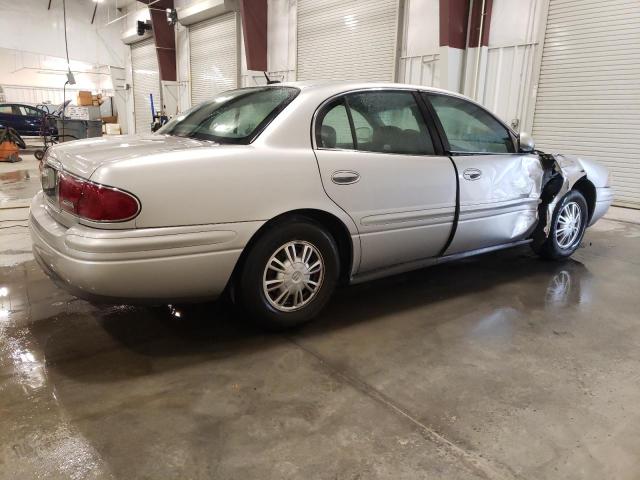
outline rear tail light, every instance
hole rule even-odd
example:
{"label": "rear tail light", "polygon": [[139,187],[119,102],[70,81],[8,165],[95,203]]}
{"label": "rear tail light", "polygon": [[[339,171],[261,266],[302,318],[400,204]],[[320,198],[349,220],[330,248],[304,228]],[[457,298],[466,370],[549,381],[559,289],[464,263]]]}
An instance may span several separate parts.
{"label": "rear tail light", "polygon": [[134,218],[140,212],[140,205],[136,198],[130,194],[115,188],[101,185],[64,173],[60,173],[58,186],[59,204],[61,209],[85,219],[95,221],[111,222],[124,221]]}

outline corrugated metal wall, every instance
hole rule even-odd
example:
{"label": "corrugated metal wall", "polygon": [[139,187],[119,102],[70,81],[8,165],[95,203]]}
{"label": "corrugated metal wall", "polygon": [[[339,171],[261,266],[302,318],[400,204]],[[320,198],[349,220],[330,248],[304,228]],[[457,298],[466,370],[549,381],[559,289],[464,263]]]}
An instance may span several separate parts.
{"label": "corrugated metal wall", "polygon": [[152,117],[150,99],[149,95],[153,93],[154,107],[158,112],[161,107],[161,93],[159,71],[154,39],[152,38],[136,43],[131,46],[131,54],[133,74],[133,90],[135,121],[135,129],[136,133],[149,133],[151,129]]}
{"label": "corrugated metal wall", "polygon": [[297,56],[297,80],[325,79],[376,81],[394,81],[396,56],[396,43],[398,31],[398,0],[372,0],[368,1],[350,0],[299,0],[297,16],[298,35]]}
{"label": "corrugated metal wall", "polygon": [[239,76],[238,53],[238,20],[235,12],[227,14],[197,23],[189,27],[190,47],[191,99],[193,105],[209,100],[222,91],[236,88]]}
{"label": "corrugated metal wall", "polygon": [[599,161],[610,168],[618,205],[640,208],[640,136],[637,132],[640,127],[640,2],[636,0],[612,0],[605,2],[598,0],[550,0],[534,120],[533,135],[540,149],[579,155]]}

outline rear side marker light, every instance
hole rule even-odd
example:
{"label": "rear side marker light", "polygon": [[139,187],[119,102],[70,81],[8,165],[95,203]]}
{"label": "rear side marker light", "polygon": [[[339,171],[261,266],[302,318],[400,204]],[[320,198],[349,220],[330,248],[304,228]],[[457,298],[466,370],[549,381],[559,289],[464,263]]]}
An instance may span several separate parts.
{"label": "rear side marker light", "polygon": [[102,222],[114,222],[130,220],[136,216],[140,210],[139,202],[133,195],[118,189],[101,185],[61,172],[58,185],[59,203],[61,209],[87,220]]}

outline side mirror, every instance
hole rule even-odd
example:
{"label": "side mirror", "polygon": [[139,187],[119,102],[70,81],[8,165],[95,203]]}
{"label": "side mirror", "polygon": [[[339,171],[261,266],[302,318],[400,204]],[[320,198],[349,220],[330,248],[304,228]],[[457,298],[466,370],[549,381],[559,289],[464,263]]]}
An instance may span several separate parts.
{"label": "side mirror", "polygon": [[535,147],[535,143],[532,137],[528,133],[522,132],[519,135],[519,153],[530,153],[534,151]]}

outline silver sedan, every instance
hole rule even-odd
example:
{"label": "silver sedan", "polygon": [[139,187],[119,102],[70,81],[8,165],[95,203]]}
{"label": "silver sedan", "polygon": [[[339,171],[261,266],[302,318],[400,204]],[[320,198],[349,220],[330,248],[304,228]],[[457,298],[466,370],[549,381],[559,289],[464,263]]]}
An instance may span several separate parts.
{"label": "silver sedan", "polygon": [[30,222],[35,257],[50,276],[78,296],[117,302],[172,302],[214,298],[226,291],[255,318],[278,328],[306,322],[322,309],[339,283],[358,282],[490,251],[529,243],[543,257],[558,259],[568,257],[578,248],[586,229],[605,213],[613,198],[606,169],[591,161],[563,155],[551,155],[536,151],[531,137],[513,131],[483,107],[458,94],[411,85],[332,82],[282,84],[228,91],[173,119],[156,134],[92,139],[58,145],[48,150],[42,169],[42,191],[32,200]]}

